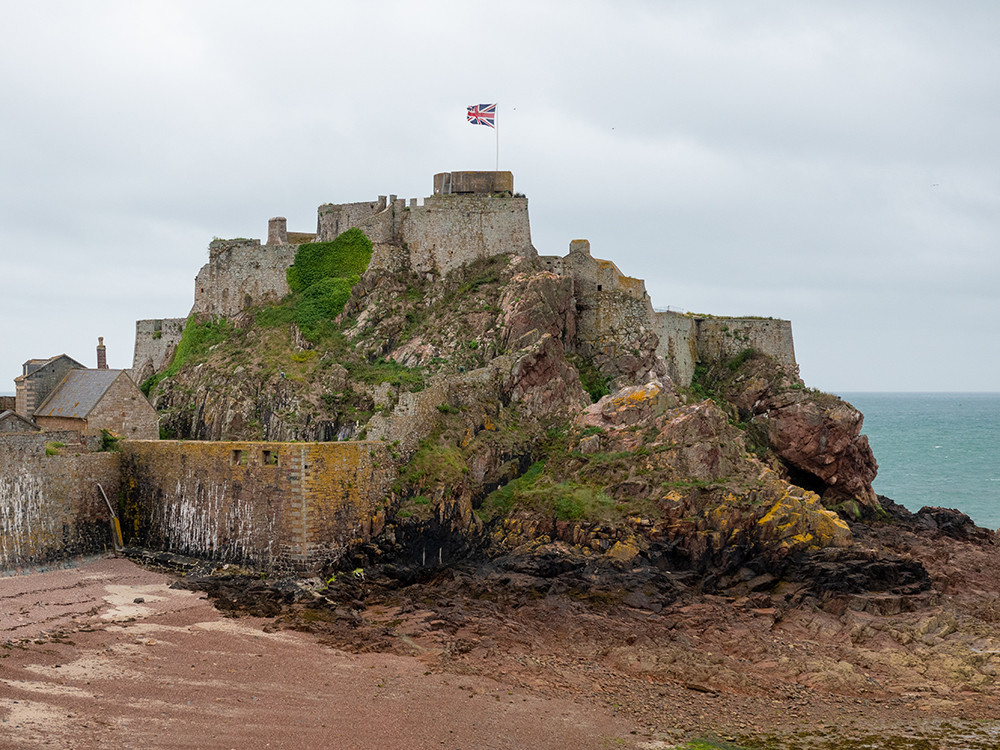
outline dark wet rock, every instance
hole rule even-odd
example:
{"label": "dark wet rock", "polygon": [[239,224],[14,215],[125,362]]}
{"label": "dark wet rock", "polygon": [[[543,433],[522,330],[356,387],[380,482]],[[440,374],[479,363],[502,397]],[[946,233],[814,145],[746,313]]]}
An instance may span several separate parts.
{"label": "dark wet rock", "polygon": [[923,506],[914,516],[914,520],[923,527],[955,539],[968,540],[985,540],[993,536],[992,532],[976,525],[969,516],[956,509],[937,507]]}
{"label": "dark wet rock", "polygon": [[928,590],[931,586],[931,578],[920,560],[892,554],[884,551],[877,552],[855,548],[841,549],[829,548],[805,554],[785,569],[783,577],[787,580],[808,583],[815,591],[854,594],[881,592],[903,595],[917,594]]}

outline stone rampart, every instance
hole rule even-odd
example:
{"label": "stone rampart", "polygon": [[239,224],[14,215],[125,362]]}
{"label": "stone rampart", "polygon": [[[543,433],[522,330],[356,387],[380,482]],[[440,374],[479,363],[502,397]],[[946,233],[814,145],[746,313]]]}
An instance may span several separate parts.
{"label": "stone rampart", "polygon": [[700,316],[667,311],[654,311],[642,280],[624,275],[613,262],[592,257],[588,240],[573,240],[569,252],[563,259],[544,255],[540,259],[544,268],[573,276],[577,311],[577,339],[582,355],[593,357],[620,357],[644,346],[649,333],[658,337],[656,352],[666,363],[668,376],[680,386],[690,386],[697,363],[730,359],[750,347],[770,356],[780,363],[792,367],[796,365],[790,321],[769,318]]}
{"label": "stone rampart", "polygon": [[194,303],[190,313],[231,317],[250,306],[279,301],[290,292],[285,273],[294,260],[298,245],[261,245],[259,240],[216,240],[209,245],[210,260],[199,272],[196,278]]}
{"label": "stone rampart", "polygon": [[769,355],[780,364],[794,368],[796,364],[790,321],[769,318],[737,317],[695,317],[698,361],[725,361],[748,349],[753,349]]}
{"label": "stone rampart", "polygon": [[380,442],[302,443],[131,441],[121,443],[125,515],[123,526],[133,543],[219,560],[246,563],[269,569],[312,570],[337,557],[351,540],[367,538],[383,519],[382,506],[394,476],[388,448]]}
{"label": "stone rampart", "polygon": [[562,261],[563,271],[573,277],[577,311],[577,338],[582,355],[616,357],[636,348],[651,329],[653,310],[642,280],[624,275],[613,262],[594,258],[590,255],[590,243],[585,240],[573,240],[570,246],[570,252]]}
{"label": "stone rampart", "polygon": [[[386,196],[379,196],[378,202],[361,202],[341,204],[325,204],[318,207],[317,236],[318,241],[331,241],[343,232],[355,227],[361,228],[368,223],[378,214],[382,213],[387,207]],[[376,237],[366,232],[367,236],[374,242]]]}
{"label": "stone rampart", "polygon": [[409,250],[410,266],[416,272],[433,272],[444,274],[480,259],[503,253],[510,253],[531,257],[537,255],[531,243],[527,198],[502,195],[435,195],[425,199],[423,206],[408,207],[399,223],[400,243]]}
{"label": "stone rampart", "polygon": [[[117,453],[91,453],[94,443],[78,444],[78,434],[51,433],[7,433],[0,437],[0,571],[11,571],[84,554],[97,553],[113,547],[109,510],[98,488],[99,483],[114,504],[119,492],[120,458]],[[46,445],[56,454],[47,456]],[[61,442],[66,444],[60,448],[55,447]]]}
{"label": "stone rampart", "polygon": [[654,312],[655,325],[654,329],[659,337],[657,352],[667,364],[668,374],[675,383],[682,386],[690,385],[698,359],[697,334],[696,320],[692,317],[677,312]]}
{"label": "stone rampart", "polygon": [[[316,241],[331,241],[348,229],[359,228],[373,243],[372,269],[379,270],[411,270],[421,273],[445,274],[464,265],[497,254],[511,252],[533,257],[526,199],[505,194],[473,194],[437,195],[425,198],[422,204],[415,199],[380,196],[377,202],[320,205]],[[260,240],[215,240],[209,246],[209,261],[196,276],[194,303],[190,313],[231,317],[252,306],[278,301],[290,292],[285,273],[294,260],[298,244],[261,244]],[[163,352],[151,346],[151,336],[137,328],[136,353],[132,366],[140,382],[148,376],[149,363]],[[293,236],[272,224],[269,228],[269,241]]]}
{"label": "stone rampart", "polygon": [[140,384],[151,376],[167,367],[180,340],[186,323],[186,318],[157,319],[141,320],[136,322],[136,330],[132,369],[128,372],[135,383]]}

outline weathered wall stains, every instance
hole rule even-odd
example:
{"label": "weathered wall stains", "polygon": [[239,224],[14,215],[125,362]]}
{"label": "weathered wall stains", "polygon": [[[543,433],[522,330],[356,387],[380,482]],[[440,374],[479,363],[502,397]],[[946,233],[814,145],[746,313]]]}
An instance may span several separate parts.
{"label": "weathered wall stains", "polygon": [[128,441],[122,443],[122,478],[125,531],[132,543],[220,560],[251,564],[262,568],[311,570],[338,556],[352,539],[369,537],[394,475],[388,449],[382,442],[302,443]]}
{"label": "weathered wall stains", "polygon": [[[11,570],[83,554],[100,552],[113,546],[109,524],[110,513],[96,485],[101,484],[113,502],[118,493],[119,459],[118,454],[88,452],[88,445],[70,442],[79,437],[74,433],[14,433],[0,437],[0,570]],[[46,444],[53,445],[60,442],[67,443],[54,455],[46,455]]]}

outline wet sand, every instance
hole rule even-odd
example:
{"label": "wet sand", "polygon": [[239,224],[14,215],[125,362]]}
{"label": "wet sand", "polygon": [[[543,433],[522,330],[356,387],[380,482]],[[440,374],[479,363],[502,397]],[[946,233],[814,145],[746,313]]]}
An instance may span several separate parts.
{"label": "wet sand", "polygon": [[254,618],[225,618],[200,594],[167,588],[172,578],[139,567],[124,559],[92,560],[74,568],[0,579],[0,748],[239,748],[549,748],[662,747],[633,723],[602,706],[538,694],[490,677],[452,674],[433,669],[418,656],[378,653],[347,653],[318,643],[313,635],[292,631],[265,632],[267,621]]}

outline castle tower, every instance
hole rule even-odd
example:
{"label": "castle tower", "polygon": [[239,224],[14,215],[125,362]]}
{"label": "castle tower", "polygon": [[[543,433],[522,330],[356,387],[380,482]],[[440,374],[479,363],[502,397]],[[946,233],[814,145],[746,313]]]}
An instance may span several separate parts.
{"label": "castle tower", "polygon": [[268,223],[268,232],[267,245],[283,245],[288,244],[287,225],[287,221],[285,217],[272,217]]}

